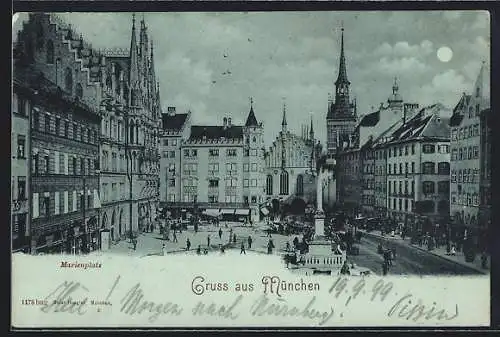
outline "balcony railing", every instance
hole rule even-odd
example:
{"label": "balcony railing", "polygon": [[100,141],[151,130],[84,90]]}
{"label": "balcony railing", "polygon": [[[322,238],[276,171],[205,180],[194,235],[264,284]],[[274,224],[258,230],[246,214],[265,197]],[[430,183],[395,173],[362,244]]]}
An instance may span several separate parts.
{"label": "balcony railing", "polygon": [[246,207],[244,203],[241,202],[235,203],[213,202],[215,203],[207,202],[195,202],[197,203],[191,202],[166,202],[164,206],[168,207],[182,208],[183,207],[188,208],[192,208],[196,204],[197,207],[202,208],[206,207],[215,208],[244,208],[249,206],[247,205]]}

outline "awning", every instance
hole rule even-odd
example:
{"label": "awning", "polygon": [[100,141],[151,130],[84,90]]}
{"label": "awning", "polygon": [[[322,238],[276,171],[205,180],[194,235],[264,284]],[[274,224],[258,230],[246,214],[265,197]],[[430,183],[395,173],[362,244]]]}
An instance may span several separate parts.
{"label": "awning", "polygon": [[235,210],[233,209],[222,209],[220,212],[220,214],[234,214]]}
{"label": "awning", "polygon": [[250,211],[250,209],[236,209],[235,212],[236,215],[249,215]]}
{"label": "awning", "polygon": [[263,213],[261,214],[268,215],[269,213],[269,211],[267,207],[263,207],[265,208],[261,208],[260,211]]}
{"label": "awning", "polygon": [[202,212],[202,214],[209,216],[216,217],[217,217],[221,214],[220,213],[219,209],[207,209]]}

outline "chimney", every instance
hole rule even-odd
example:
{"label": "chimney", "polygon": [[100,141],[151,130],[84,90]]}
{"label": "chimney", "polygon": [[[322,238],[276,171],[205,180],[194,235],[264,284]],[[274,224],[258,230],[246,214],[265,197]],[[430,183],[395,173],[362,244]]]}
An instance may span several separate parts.
{"label": "chimney", "polygon": [[168,107],[167,109],[168,115],[172,116],[176,114],[176,107]]}
{"label": "chimney", "polygon": [[231,127],[231,118],[228,118],[227,121],[227,126],[230,127]]}
{"label": "chimney", "polygon": [[225,116],[223,119],[223,124],[224,130],[226,128],[228,123],[228,120]]}

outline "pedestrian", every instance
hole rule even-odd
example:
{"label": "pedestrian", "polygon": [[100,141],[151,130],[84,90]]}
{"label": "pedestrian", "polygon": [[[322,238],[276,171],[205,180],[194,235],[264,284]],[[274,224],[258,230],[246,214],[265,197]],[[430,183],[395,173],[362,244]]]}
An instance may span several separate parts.
{"label": "pedestrian", "polygon": [[236,243],[237,239],[236,235],[234,232],[233,239],[233,243]]}
{"label": "pedestrian", "polygon": [[388,271],[388,265],[386,261],[384,261],[382,265],[383,274],[384,276],[387,275]]}
{"label": "pedestrian", "polygon": [[201,255],[201,245],[198,245],[197,249],[196,250],[197,255]]}
{"label": "pedestrian", "polygon": [[455,256],[456,254],[456,249],[455,244],[452,244],[451,246],[450,255]]}
{"label": "pedestrian", "polygon": [[173,242],[176,242],[174,243],[178,242],[177,235],[176,236],[176,232],[174,229],[173,234]]}
{"label": "pedestrian", "polygon": [[221,227],[218,232],[220,240],[221,238],[222,240],[222,232],[223,234]]}
{"label": "pedestrian", "polygon": [[134,238],[133,241],[133,246],[134,252],[136,250],[137,246],[137,239]]}
{"label": "pedestrian", "polygon": [[188,250],[189,251],[191,246],[191,242],[190,242],[189,238],[187,238],[186,243],[186,250]]}
{"label": "pedestrian", "polygon": [[244,247],[244,243],[242,240],[241,245],[241,247],[240,256],[242,253],[246,255],[245,246]]}
{"label": "pedestrian", "polygon": [[274,247],[274,244],[271,238],[268,242],[267,249],[268,247],[268,254],[272,254],[272,251]]}
{"label": "pedestrian", "polygon": [[163,243],[162,248],[162,250],[161,255],[164,256],[165,255],[166,247],[165,243]]}
{"label": "pedestrian", "polygon": [[483,251],[481,257],[481,265],[483,269],[487,269],[487,255],[485,251]]}
{"label": "pedestrian", "polygon": [[209,249],[210,245],[210,235],[208,235],[207,238],[207,246]]}
{"label": "pedestrian", "polygon": [[249,236],[247,242],[248,240],[248,248],[251,249],[251,246],[253,241],[251,236]]}
{"label": "pedestrian", "polygon": [[287,240],[286,245],[286,249],[285,247],[286,251],[290,251],[290,244]]}

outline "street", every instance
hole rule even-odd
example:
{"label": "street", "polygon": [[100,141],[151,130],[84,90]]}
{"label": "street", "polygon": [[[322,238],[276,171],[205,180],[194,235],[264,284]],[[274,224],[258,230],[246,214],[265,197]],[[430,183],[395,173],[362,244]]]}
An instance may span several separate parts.
{"label": "street", "polygon": [[352,261],[361,266],[368,268],[377,274],[382,274],[382,265],[383,259],[382,255],[377,253],[377,247],[380,242],[386,247],[391,248],[396,247],[396,258],[389,270],[388,274],[395,275],[481,275],[474,270],[439,257],[413,247],[408,246],[395,240],[389,240],[365,234],[362,238],[361,244],[357,244],[360,250],[359,256],[348,256]]}

